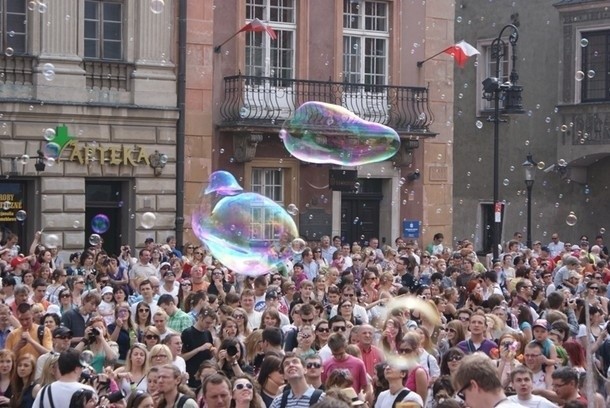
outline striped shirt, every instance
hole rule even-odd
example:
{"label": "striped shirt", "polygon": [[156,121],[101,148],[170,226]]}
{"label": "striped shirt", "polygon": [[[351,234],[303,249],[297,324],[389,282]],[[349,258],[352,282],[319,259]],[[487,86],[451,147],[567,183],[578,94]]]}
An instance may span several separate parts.
{"label": "striped shirt", "polygon": [[[274,399],[269,408],[306,408],[310,407],[310,399],[316,389],[312,386],[310,384],[308,388],[305,392],[301,397],[295,398],[292,390],[289,392],[286,406],[281,406],[283,393],[279,395]],[[317,401],[322,401],[326,397],[323,392]]]}

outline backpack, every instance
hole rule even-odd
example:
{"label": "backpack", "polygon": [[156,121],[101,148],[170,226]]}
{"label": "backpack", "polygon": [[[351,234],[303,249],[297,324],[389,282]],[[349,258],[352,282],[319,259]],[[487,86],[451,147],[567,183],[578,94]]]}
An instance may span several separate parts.
{"label": "backpack", "polygon": [[[318,402],[319,398],[323,394],[323,390],[317,389],[315,389],[311,396],[309,401],[309,405],[311,406]],[[282,396],[280,407],[281,408],[286,408],[288,401],[288,396],[291,390],[290,387],[286,386],[283,391]]]}
{"label": "backpack", "polygon": [[177,402],[176,408],[182,408],[185,404],[185,403],[191,398],[184,394],[181,394]]}
{"label": "backpack", "polygon": [[41,324],[38,327],[37,331],[37,335],[39,343],[42,345],[43,343],[45,326]]}
{"label": "backpack", "polygon": [[411,391],[408,389],[405,389],[401,390],[395,399],[392,405],[392,408],[396,408],[397,404],[401,402]]}

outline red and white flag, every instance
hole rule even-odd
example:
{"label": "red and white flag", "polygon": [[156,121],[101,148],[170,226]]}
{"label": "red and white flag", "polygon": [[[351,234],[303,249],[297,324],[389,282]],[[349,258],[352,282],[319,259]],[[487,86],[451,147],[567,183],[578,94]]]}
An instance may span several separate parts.
{"label": "red and white flag", "polygon": [[480,53],[475,47],[466,42],[467,41],[462,40],[456,44],[447,48],[444,52],[445,53],[452,55],[454,59],[460,68],[463,68],[465,64],[469,58],[475,55],[479,55]]}
{"label": "red and white flag", "polygon": [[261,21],[257,18],[248,23],[237,32],[266,32],[271,38],[275,40],[277,36],[275,32],[272,28]]}

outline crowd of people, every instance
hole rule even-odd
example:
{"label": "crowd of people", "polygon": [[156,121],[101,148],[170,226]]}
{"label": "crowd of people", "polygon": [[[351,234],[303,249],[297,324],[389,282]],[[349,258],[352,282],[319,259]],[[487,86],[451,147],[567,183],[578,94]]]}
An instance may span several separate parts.
{"label": "crowd of people", "polygon": [[438,232],[432,242],[419,246],[415,240],[397,238],[393,245],[380,245],[378,238],[351,244],[326,236],[273,267],[266,275],[250,276],[229,270],[201,245],[188,242],[178,250],[174,236],[160,244],[149,238],[138,252],[123,244],[119,254],[108,254],[101,243],[63,260],[57,248],[43,246],[39,232],[26,252],[18,247],[19,238],[8,232],[0,245],[1,298],[0,309],[0,407],[40,407],[217,408],[355,407],[484,408],[609,406],[610,339],[608,335],[609,255],[601,234],[592,242],[585,235],[575,244],[563,243],[556,233],[546,245],[538,241],[526,248],[519,233],[506,243],[498,260],[477,256],[472,243],[465,239],[452,249]]}

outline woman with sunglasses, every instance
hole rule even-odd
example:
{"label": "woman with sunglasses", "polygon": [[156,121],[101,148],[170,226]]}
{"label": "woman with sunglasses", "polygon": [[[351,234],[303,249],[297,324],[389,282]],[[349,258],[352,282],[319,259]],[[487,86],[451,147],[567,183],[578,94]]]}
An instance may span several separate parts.
{"label": "woman with sunglasses", "polygon": [[322,256],[322,252],[321,248],[316,248],[312,250],[314,256],[313,261],[317,263],[319,268],[317,269],[323,268],[328,269],[329,265],[325,258]]}
{"label": "woman with sunglasses", "polygon": [[375,302],[379,299],[379,292],[375,287],[377,283],[378,279],[376,274],[372,271],[366,271],[363,276],[362,287],[363,292],[366,293],[369,304]]}
{"label": "woman with sunglasses", "polygon": [[133,320],[131,315],[131,311],[128,303],[123,303],[117,306],[114,316],[116,322],[108,326],[108,330],[111,340],[117,342],[119,349],[119,362],[124,362],[127,357],[127,354],[131,346],[138,341],[138,327]]}
{"label": "woman with sunglasses", "polygon": [[274,399],[280,392],[280,387],[284,385],[284,378],[280,371],[282,359],[278,356],[273,354],[267,354],[261,366],[257,379],[257,381],[261,388],[260,394],[266,407],[269,408]]}
{"label": "woman with sunglasses", "polygon": [[262,408],[264,404],[258,392],[258,387],[254,386],[257,384],[248,376],[244,375],[239,375],[234,378],[232,382],[232,405],[236,408]]}
{"label": "woman with sunglasses", "polygon": [[204,268],[206,267],[205,262],[205,258],[206,254],[203,248],[201,247],[196,247],[193,253],[193,257],[191,261],[192,266],[201,266]]}
{"label": "woman with sunglasses", "polygon": [[242,308],[235,308],[232,316],[237,324],[237,333],[238,331],[237,337],[241,340],[239,341],[244,341],[246,337],[250,335],[251,331],[248,325],[248,316],[246,310]]}
{"label": "woman with sunglasses", "polygon": [[[62,314],[69,310],[74,309],[72,308],[78,307],[72,303],[72,294],[70,290],[71,289],[65,288],[59,292],[59,301],[60,313]],[[82,281],[82,277],[78,277],[75,279],[81,279]]]}
{"label": "woman with sunglasses", "polygon": [[125,366],[117,368],[114,372],[115,376],[120,388],[126,396],[129,396],[132,392],[137,391],[145,392],[148,387],[146,375],[148,373],[149,367],[148,351],[145,344],[139,343],[134,343],[129,350],[125,362]]}
{"label": "woman with sunglasses", "polygon": [[138,336],[138,341],[143,341],[143,334],[146,330],[152,323],[151,307],[145,302],[143,301],[138,303],[135,310],[136,316],[133,318]]}
{"label": "woman with sunglasses", "polygon": [[313,345],[314,350],[318,351],[327,344],[328,339],[330,335],[330,329],[328,321],[324,320],[320,320],[316,325],[315,330],[315,337]]}
{"label": "woman with sunglasses", "polygon": [[235,287],[226,281],[224,271],[220,268],[211,268],[206,278],[211,282],[206,293],[215,295],[222,299],[226,296],[226,294],[231,292],[235,292]]}
{"label": "woman with sunglasses", "polygon": [[189,295],[192,291],[192,282],[189,280],[182,280],[184,281],[180,282],[180,287],[178,293],[178,298],[179,306],[183,311],[185,308],[186,304],[186,300]]}
{"label": "woman with sunglasses", "polygon": [[458,347],[454,347],[449,349],[446,353],[442,355],[440,369],[441,375],[448,375],[453,378],[459,367],[461,360],[465,357],[465,353]]}
{"label": "woman with sunglasses", "polygon": [[73,277],[71,289],[71,300],[73,307],[81,307],[81,297],[86,287],[86,282],[84,277],[78,275]]}
{"label": "woman with sunglasses", "polygon": [[[409,368],[409,372],[406,379],[405,384],[407,388],[415,392],[421,397],[423,402],[427,400],[428,389],[430,376],[425,366],[417,364]],[[399,346],[398,352],[407,359],[413,361],[420,362],[423,349],[420,346],[421,343],[419,334],[415,332],[409,332],[404,335]]]}
{"label": "woman with sunglasses", "polygon": [[182,259],[184,263],[192,264],[193,263],[194,255],[195,245],[189,242],[186,242],[183,247],[182,256],[183,254]]}
{"label": "woman with sunglasses", "polygon": [[146,346],[146,347],[149,352],[156,345],[161,344],[161,338],[159,333],[155,326],[150,325],[144,329],[142,336],[142,341]]}
{"label": "woman with sunglasses", "polygon": [[439,340],[438,345],[439,353],[442,355],[448,351],[451,348],[457,347],[458,343],[465,340],[465,333],[463,324],[458,320],[452,320],[446,324],[445,337]]}

